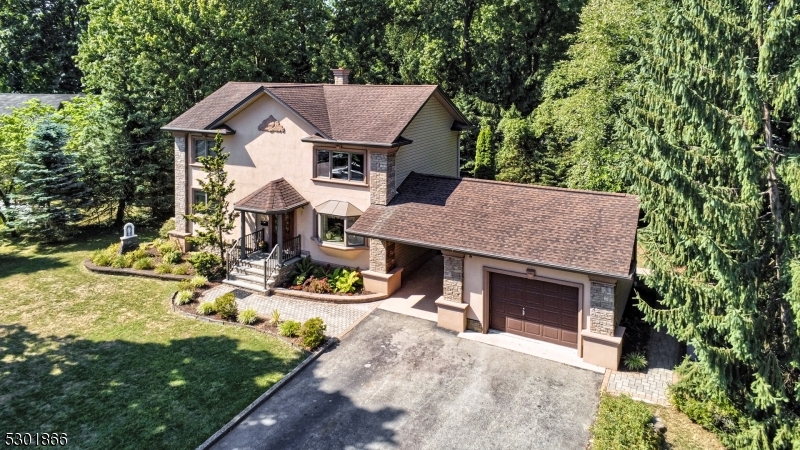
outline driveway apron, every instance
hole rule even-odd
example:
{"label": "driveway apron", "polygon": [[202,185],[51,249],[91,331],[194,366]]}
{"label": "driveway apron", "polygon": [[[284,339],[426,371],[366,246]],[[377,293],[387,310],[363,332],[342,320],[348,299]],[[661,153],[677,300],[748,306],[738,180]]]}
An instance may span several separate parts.
{"label": "driveway apron", "polygon": [[359,324],[340,343],[307,367],[273,396],[253,411],[214,446],[221,449],[582,449],[588,440],[588,430],[597,408],[603,375],[476,342],[460,339],[454,334],[437,328],[435,323],[377,309]]}

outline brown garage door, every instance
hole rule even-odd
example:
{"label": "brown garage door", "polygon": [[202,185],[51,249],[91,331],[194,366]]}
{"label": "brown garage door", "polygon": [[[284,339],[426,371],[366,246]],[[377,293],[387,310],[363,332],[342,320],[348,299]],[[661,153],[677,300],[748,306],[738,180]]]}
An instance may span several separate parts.
{"label": "brown garage door", "polygon": [[579,288],[559,284],[496,273],[490,273],[490,325],[494,329],[558,344],[577,348],[579,305]]}

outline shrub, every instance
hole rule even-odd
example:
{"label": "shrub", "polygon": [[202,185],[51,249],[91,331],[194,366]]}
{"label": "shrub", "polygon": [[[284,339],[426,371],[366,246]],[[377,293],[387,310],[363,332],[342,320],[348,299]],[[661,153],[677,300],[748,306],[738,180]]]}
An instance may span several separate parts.
{"label": "shrub", "polygon": [[257,318],[257,312],[253,309],[245,309],[238,314],[237,321],[242,324],[250,325],[256,322]]}
{"label": "shrub", "polygon": [[305,347],[312,350],[320,345],[324,340],[324,333],[326,329],[326,326],[321,318],[317,317],[308,320],[300,327],[299,334]]}
{"label": "shrub", "polygon": [[628,370],[637,371],[643,370],[647,368],[648,362],[643,352],[638,351],[634,351],[627,354],[623,357],[623,363]]}
{"label": "shrub", "polygon": [[189,283],[193,288],[198,289],[203,287],[207,284],[208,280],[207,278],[201,275],[196,275],[189,280]]}
{"label": "shrub", "polygon": [[237,309],[235,295],[231,292],[229,292],[215,299],[214,306],[217,314],[224,319],[228,320],[232,320],[236,318],[237,314]]}
{"label": "shrub", "polygon": [[302,288],[303,291],[315,293],[331,293],[331,288],[327,278],[316,278],[312,276],[303,283]]}
{"label": "shrub", "polygon": [[294,280],[294,285],[300,285],[313,274],[319,267],[313,262],[309,256],[307,256],[302,258],[293,266],[291,271],[288,276],[290,280]]}
{"label": "shrub", "polygon": [[159,231],[159,236],[164,239],[169,239],[169,231],[174,231],[176,226],[174,218],[171,218],[164,222]]}
{"label": "shrub", "polygon": [[270,320],[271,323],[276,326],[280,324],[280,313],[278,309],[274,309]]}
{"label": "shrub", "polygon": [[92,263],[98,266],[108,266],[112,263],[112,258],[106,252],[102,250],[98,250],[93,253],[90,259],[91,259]]}
{"label": "shrub", "polygon": [[357,270],[352,270],[345,267],[340,267],[335,269],[330,279],[330,283],[335,291],[339,293],[350,293],[355,291],[357,287],[363,285],[362,276]]}
{"label": "shrub", "polygon": [[115,268],[126,268],[131,267],[132,263],[129,263],[127,258],[123,255],[116,255],[111,261],[111,266]]}
{"label": "shrub", "polygon": [[167,263],[161,263],[155,266],[154,272],[157,274],[170,274],[172,271],[173,267],[171,264]]}
{"label": "shrub", "polygon": [[191,283],[190,280],[183,280],[178,283],[178,290],[193,290],[194,288]]}
{"label": "shrub", "polygon": [[137,270],[148,270],[153,269],[153,262],[151,258],[150,257],[146,257],[135,261],[133,264],[133,268]]}
{"label": "shrub", "polygon": [[189,273],[190,265],[186,264],[180,264],[172,267],[172,271],[171,273],[175,275],[186,275]]}
{"label": "shrub", "polygon": [[192,254],[188,259],[198,274],[211,278],[221,274],[222,268],[222,261],[219,256],[213,254],[208,252],[200,252]]}
{"label": "shrub", "polygon": [[167,263],[172,264],[176,264],[181,262],[181,252],[172,251],[162,255],[162,260]]}
{"label": "shrub", "polygon": [[280,324],[279,328],[279,332],[282,336],[289,337],[296,337],[298,334],[301,327],[300,322],[291,320],[288,320]]}
{"label": "shrub", "polygon": [[125,253],[124,256],[126,260],[126,266],[131,267],[134,263],[136,261],[140,259],[144,258],[148,256],[145,249],[140,247],[135,250]]}
{"label": "shrub", "polygon": [[203,302],[198,305],[197,310],[198,314],[205,315],[210,315],[216,313],[215,304],[211,302]]}
{"label": "shrub", "polygon": [[160,255],[165,255],[169,253],[175,252],[180,253],[180,248],[176,241],[168,240],[160,243],[156,244],[156,248]]}
{"label": "shrub", "polygon": [[661,436],[652,426],[653,417],[648,407],[643,403],[635,401],[629,397],[624,395],[617,397],[603,393],[598,411],[596,420],[591,429],[594,450],[627,450],[631,449],[652,450],[661,449]]}
{"label": "shrub", "polygon": [[187,304],[191,302],[193,298],[193,292],[188,290],[180,290],[182,291],[178,291],[178,293],[175,299],[175,300],[178,305],[182,305]]}

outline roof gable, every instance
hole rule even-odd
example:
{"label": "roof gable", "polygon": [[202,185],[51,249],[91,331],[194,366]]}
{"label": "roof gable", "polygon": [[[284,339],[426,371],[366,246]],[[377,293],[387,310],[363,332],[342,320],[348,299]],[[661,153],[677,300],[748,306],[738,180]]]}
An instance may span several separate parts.
{"label": "roof gable", "polygon": [[[434,93],[438,93],[437,97],[444,97],[435,85],[350,85],[267,83],[230,82],[182,114],[162,129],[174,131],[207,130],[212,133],[214,128],[222,125],[225,119],[247,107],[263,91],[293,111],[319,131],[319,135],[312,138],[352,143],[374,144],[384,146],[399,145],[402,141],[400,134]],[[458,121],[466,120],[449,102],[450,108],[444,107]]]}

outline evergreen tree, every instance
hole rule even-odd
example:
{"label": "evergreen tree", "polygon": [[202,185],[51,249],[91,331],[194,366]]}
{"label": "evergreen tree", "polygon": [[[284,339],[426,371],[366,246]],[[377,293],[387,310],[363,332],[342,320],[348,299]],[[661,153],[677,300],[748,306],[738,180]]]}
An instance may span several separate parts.
{"label": "evergreen tree", "polygon": [[800,335],[797,328],[800,306],[800,166],[797,140],[800,129],[800,7],[797,1],[710,0],[701,4],[685,0],[670,4],[666,15],[656,19],[653,42],[645,50],[626,128],[633,151],[629,172],[633,192],[640,196],[647,224],[638,237],[651,273],[644,281],[663,296],[658,308],[643,306],[648,320],[667,329],[674,336],[695,346],[698,362],[681,368],[684,376],[675,390],[677,404],[695,419],[717,417],[717,411],[730,410],[736,419],[715,424],[729,447],[760,449],[800,448]]}
{"label": "evergreen tree", "polygon": [[230,204],[227,198],[234,190],[235,181],[228,182],[225,167],[230,153],[223,153],[222,138],[219,134],[215,137],[216,144],[213,150],[213,155],[197,158],[206,173],[206,180],[197,180],[206,196],[206,202],[193,205],[193,214],[185,215],[186,219],[198,225],[200,229],[190,239],[192,243],[202,246],[210,246],[219,248],[220,257],[224,262],[226,246],[224,236],[234,229],[236,219],[240,213],[229,211]]}
{"label": "evergreen tree", "polygon": [[90,193],[81,180],[81,173],[72,160],[63,150],[67,139],[66,127],[49,119],[43,119],[37,126],[27,143],[28,151],[25,159],[18,167],[16,184],[20,188],[13,207],[14,219],[10,224],[18,234],[28,239],[52,242],[63,240],[73,234],[75,224],[83,218],[81,209],[90,205]]}
{"label": "evergreen tree", "polygon": [[477,140],[474,173],[474,178],[493,180],[495,177],[495,157],[493,145],[493,136],[491,128],[488,123],[484,123],[481,127]]}

